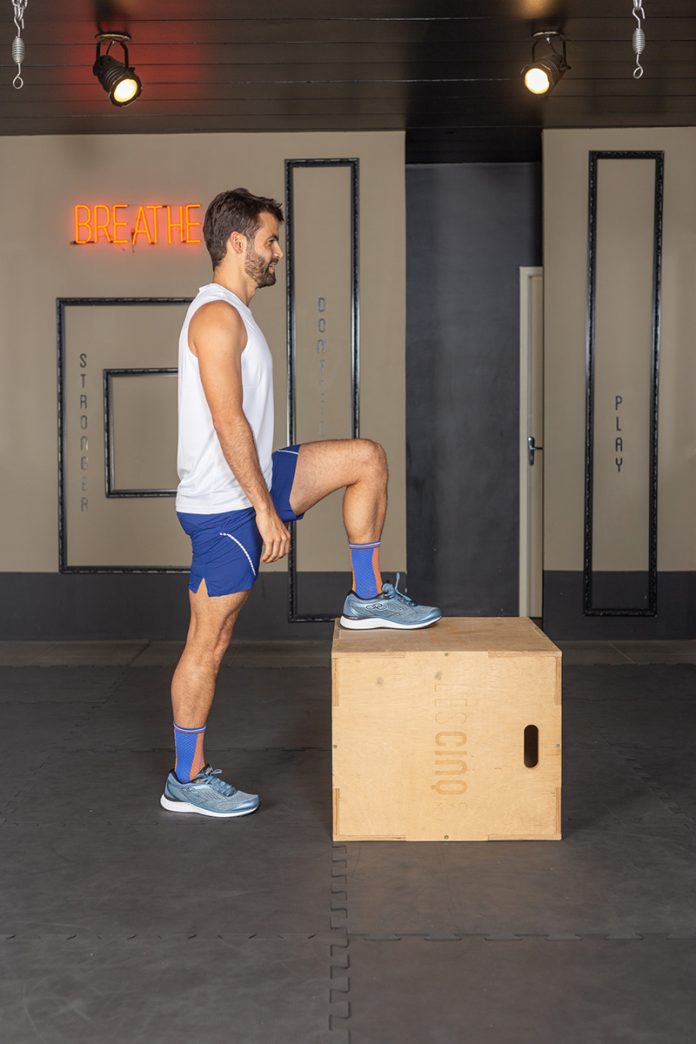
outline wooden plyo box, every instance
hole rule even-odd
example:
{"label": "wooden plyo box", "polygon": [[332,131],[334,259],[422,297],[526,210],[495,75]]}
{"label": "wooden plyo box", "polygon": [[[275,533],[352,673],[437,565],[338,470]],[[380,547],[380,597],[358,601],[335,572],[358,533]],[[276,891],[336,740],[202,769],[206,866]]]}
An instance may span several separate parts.
{"label": "wooden plyo box", "polygon": [[394,630],[349,631],[336,624],[332,647],[333,838],[339,840],[560,840],[561,775],[561,652],[528,618],[446,618],[427,629],[401,632]]}

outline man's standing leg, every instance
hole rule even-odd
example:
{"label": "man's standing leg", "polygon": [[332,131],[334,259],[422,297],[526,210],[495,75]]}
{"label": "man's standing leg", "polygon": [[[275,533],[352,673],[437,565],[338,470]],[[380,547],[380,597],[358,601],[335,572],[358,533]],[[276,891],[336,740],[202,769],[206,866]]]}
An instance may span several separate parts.
{"label": "man's standing leg", "polygon": [[169,777],[160,803],[171,812],[190,812],[226,818],[253,812],[260,804],[257,796],[244,793],[218,779],[219,771],[206,768],[203,753],[205,728],[214,697],[216,681],[224,654],[230,642],[239,613],[248,597],[249,591],[214,597],[209,596],[204,579],[195,593],[189,591],[191,615],[185,648],[173,676],[171,690],[176,752],[176,765]]}
{"label": "man's standing leg", "polygon": [[195,593],[189,591],[191,616],[185,647],[174,674],[171,691],[174,720],[181,727],[195,729],[205,725],[213,702],[216,681],[223,657],[229,645],[239,613],[250,593],[246,591],[218,597],[210,597],[207,592],[206,584],[204,579]]}

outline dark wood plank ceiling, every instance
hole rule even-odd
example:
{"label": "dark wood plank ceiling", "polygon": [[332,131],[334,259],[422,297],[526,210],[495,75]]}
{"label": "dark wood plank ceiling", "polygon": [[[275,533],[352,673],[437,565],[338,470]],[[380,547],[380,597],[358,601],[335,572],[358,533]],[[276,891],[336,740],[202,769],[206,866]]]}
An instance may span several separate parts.
{"label": "dark wood plank ceiling", "polygon": [[[257,0],[119,0],[109,3],[86,0],[31,0],[26,11],[24,89],[17,91],[10,85],[15,72],[9,53],[14,32],[11,3],[5,2],[0,89],[0,134],[143,133],[251,131],[406,130],[408,162],[450,162],[539,158],[541,127],[690,125],[696,123],[696,0],[646,0],[645,77],[633,80],[632,0],[277,0],[263,5]],[[112,106],[92,74],[97,29],[126,30],[133,36],[129,54],[144,84],[141,98],[123,111]],[[519,71],[531,54],[531,32],[543,28],[561,28],[566,36],[570,70],[549,98],[534,98],[523,87]]]}

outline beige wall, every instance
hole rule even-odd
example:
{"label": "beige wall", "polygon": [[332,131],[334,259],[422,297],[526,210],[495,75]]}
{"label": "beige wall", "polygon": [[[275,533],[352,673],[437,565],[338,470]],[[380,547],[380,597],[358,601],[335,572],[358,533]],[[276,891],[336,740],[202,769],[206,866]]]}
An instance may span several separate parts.
{"label": "beige wall", "polygon": [[[49,572],[58,570],[57,521],[57,480],[56,297],[191,296],[210,279],[210,265],[204,246],[146,246],[141,240],[134,249],[101,243],[86,247],[73,246],[72,209],[75,203],[206,203],[221,189],[243,185],[260,194],[284,198],[284,160],[294,158],[360,158],[362,401],[362,434],[382,441],[390,454],[391,508],[385,537],[384,566],[390,570],[405,568],[405,433],[404,406],[405,242],[403,134],[292,134],[120,136],[72,136],[3,138],[0,144],[3,237],[0,246],[0,435],[3,500],[0,551],[0,570]],[[286,353],[284,276],[276,288],[259,293],[252,306],[271,346],[275,361],[276,447],[286,444]],[[327,570],[347,567],[339,521],[340,502],[335,502],[329,522],[301,546],[301,568]],[[306,396],[316,380],[315,370],[301,362],[298,379]],[[173,501],[167,501],[172,532],[178,533]],[[103,486],[103,469],[98,459],[96,481]],[[302,223],[301,206],[295,220]]]}
{"label": "beige wall", "polygon": [[[659,433],[658,566],[661,571],[696,571],[696,411],[693,406],[696,389],[696,196],[693,185],[696,168],[696,128],[552,130],[544,132],[545,411],[545,570],[578,570],[583,568],[585,436],[585,334],[588,250],[588,155],[591,150],[663,150],[665,166],[664,185]],[[604,181],[603,218],[620,222],[626,217],[622,193],[635,195],[636,244],[640,242],[639,228],[652,227],[652,209],[640,207],[641,189],[634,178],[624,182],[615,173]],[[632,532],[630,519],[625,519],[625,540],[605,540],[610,558],[595,563],[596,568],[639,569],[636,547],[645,541]],[[626,297],[627,273],[621,265],[604,263],[598,274],[598,290],[605,302]],[[636,352],[649,351],[650,333],[643,322],[636,336]],[[638,494],[635,526],[644,528],[644,494]],[[625,317],[630,330],[632,312]],[[640,316],[640,295],[635,302]]]}

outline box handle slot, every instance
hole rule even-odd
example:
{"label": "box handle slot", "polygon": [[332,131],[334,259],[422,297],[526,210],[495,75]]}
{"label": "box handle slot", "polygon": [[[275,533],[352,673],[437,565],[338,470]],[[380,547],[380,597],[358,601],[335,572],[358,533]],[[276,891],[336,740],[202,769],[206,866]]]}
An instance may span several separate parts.
{"label": "box handle slot", "polygon": [[537,726],[533,725],[527,725],[524,731],[524,763],[526,767],[531,768],[535,767],[538,763],[539,759],[539,731]]}

